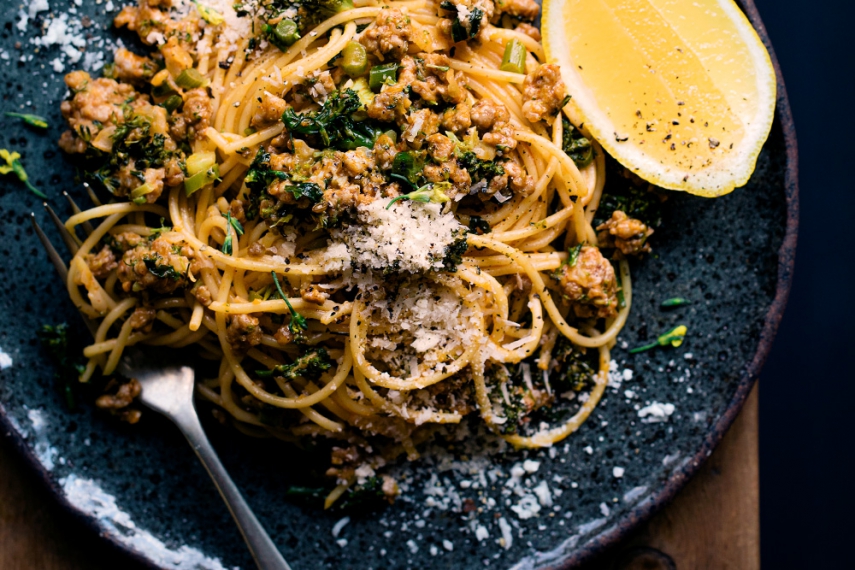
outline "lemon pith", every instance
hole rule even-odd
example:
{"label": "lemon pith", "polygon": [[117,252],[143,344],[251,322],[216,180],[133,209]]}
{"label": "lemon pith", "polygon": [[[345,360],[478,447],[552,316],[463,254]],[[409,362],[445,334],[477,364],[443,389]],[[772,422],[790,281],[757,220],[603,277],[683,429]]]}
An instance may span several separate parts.
{"label": "lemon pith", "polygon": [[723,195],[748,182],[774,116],[776,79],[769,55],[753,28],[732,0],[544,0],[543,40],[548,62],[560,64],[574,106],[584,120],[586,129],[619,161],[646,180],[663,187],[711,197]]}

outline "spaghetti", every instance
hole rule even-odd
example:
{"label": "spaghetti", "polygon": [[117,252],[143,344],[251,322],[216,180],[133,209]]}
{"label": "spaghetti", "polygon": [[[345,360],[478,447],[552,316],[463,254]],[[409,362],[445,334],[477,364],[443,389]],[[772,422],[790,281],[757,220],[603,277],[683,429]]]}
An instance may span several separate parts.
{"label": "spaghetti", "polygon": [[[139,344],[197,349],[201,358],[217,363],[215,375],[198,381],[198,394],[228,414],[243,432],[297,441],[316,435],[334,440],[330,473],[339,481],[328,505],[359,477],[360,466],[378,467],[401,452],[415,459],[418,446],[440,427],[474,415],[516,447],[544,447],[566,438],[586,420],[605,390],[611,349],[633,302],[627,255],[646,250],[650,228],[618,211],[596,230],[593,223],[605,184],[605,159],[599,145],[585,137],[574,117],[562,118],[565,93],[556,66],[544,65],[538,31],[526,23],[538,14],[534,2],[434,1],[296,3],[267,0],[241,5],[143,0],[139,7],[125,8],[116,20],[159,49],[150,59],[120,49],[106,79],[75,72],[66,78],[73,94],[62,109],[72,128],[60,142],[66,151],[82,155],[89,184],[108,190],[112,200],[69,217],[68,230],[94,225],[71,263],[67,287],[72,300],[86,316],[101,320],[82,379],[113,374],[124,348]],[[562,417],[543,422],[539,415],[558,401],[570,402]],[[615,268],[597,246],[615,252]]]}

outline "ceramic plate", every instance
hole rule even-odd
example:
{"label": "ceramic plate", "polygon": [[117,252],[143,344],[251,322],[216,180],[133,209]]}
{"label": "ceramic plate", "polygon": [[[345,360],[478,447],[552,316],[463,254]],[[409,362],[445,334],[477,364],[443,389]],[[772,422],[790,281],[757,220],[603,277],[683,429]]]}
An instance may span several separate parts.
{"label": "ceramic plate", "polygon": [[[655,254],[633,265],[634,297],[632,314],[613,354],[617,372],[600,405],[577,433],[549,451],[510,453],[488,465],[456,463],[446,456],[415,465],[404,494],[392,507],[353,515],[334,537],[333,529],[343,516],[289,503],[283,493],[299,476],[302,460],[287,445],[250,439],[214,422],[208,413],[202,414],[209,436],[235,481],[293,568],[381,568],[570,567],[614,543],[673,497],[714,448],[735,417],[768,352],[786,300],[794,255],[797,219],[796,145],[790,110],[779,73],[777,117],[749,185],[715,201],[673,192],[664,207],[664,221],[653,240]],[[136,426],[120,425],[85,402],[72,413],[55,386],[53,368],[35,336],[41,324],[67,322],[86,334],[30,227],[30,211],[48,228],[40,201],[7,176],[0,181],[0,241],[5,245],[0,277],[7,285],[0,290],[0,423],[56,497],[102,535],[154,567],[173,569],[254,567],[237,531],[204,471],[177,430],[151,412]],[[36,186],[45,190],[62,216],[70,213],[60,194],[65,189],[84,202],[82,188],[74,183],[74,167],[55,147],[64,125],[57,106],[67,93],[61,76],[75,67],[99,68],[118,37],[109,25],[119,6],[114,1],[52,1],[50,12],[2,11],[0,49],[2,110],[34,112],[50,118],[47,133],[36,132],[7,117],[2,120],[0,147],[20,152]],[[625,347],[639,345],[677,324],[686,324],[690,331],[682,347],[630,355]],[[547,490],[550,502],[528,519],[514,488]],[[674,405],[668,421],[650,422],[638,412],[653,403]],[[692,306],[667,312],[659,308],[661,300],[678,296],[693,300]],[[70,31],[87,36],[77,47],[50,45]],[[742,5],[771,50],[757,11],[749,0]],[[508,486],[515,465],[530,467]],[[513,544],[498,544],[504,527]]]}

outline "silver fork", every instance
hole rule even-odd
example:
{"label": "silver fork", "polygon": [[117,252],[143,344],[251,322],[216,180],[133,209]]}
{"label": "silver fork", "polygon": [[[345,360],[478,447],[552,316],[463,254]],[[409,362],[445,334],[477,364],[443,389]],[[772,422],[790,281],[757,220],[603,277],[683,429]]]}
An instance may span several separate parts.
{"label": "silver fork", "polygon": [[[160,366],[156,364],[157,358],[136,347],[127,347],[118,366],[118,371],[129,378],[136,378],[142,387],[140,400],[143,404],[170,419],[183,433],[210,476],[236,523],[258,567],[263,570],[290,570],[289,566],[242,496],[220,461],[204,432],[194,406],[194,370],[186,366]],[[63,282],[67,280],[67,266],[36,221],[35,215],[31,214],[32,225],[50,260]],[[50,206],[44,202],[45,208],[70,253],[74,255],[79,247],[76,239],[66,228]],[[80,314],[94,336],[97,326],[95,322]],[[70,197],[66,195],[74,210],[79,211]]]}

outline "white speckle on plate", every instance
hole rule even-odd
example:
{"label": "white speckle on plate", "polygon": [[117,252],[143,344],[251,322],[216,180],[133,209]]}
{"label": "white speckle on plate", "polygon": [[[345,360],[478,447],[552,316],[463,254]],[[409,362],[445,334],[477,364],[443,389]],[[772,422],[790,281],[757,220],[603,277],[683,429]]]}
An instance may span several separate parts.
{"label": "white speckle on plate", "polygon": [[151,560],[154,564],[174,570],[226,570],[218,559],[210,558],[197,549],[186,545],[171,549],[148,531],[138,528],[128,513],[120,509],[114,496],[104,491],[96,481],[80,478],[72,474],[59,481],[67,500],[75,507],[97,520],[103,534],[110,536],[130,549]]}
{"label": "white speckle on plate", "polygon": [[0,370],[4,370],[10,368],[13,364],[13,360],[11,356],[0,348]]}

